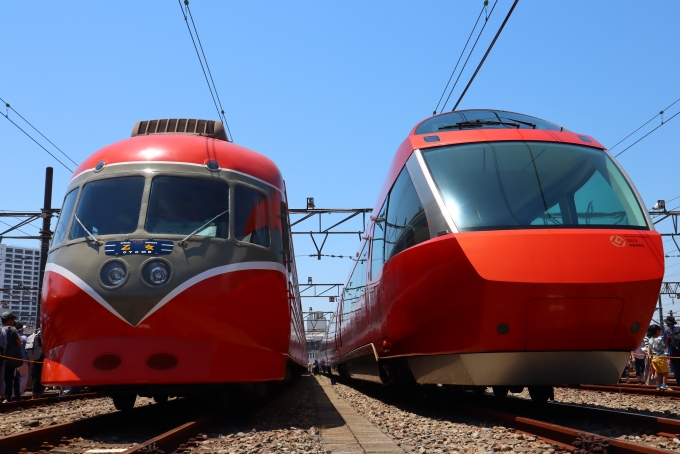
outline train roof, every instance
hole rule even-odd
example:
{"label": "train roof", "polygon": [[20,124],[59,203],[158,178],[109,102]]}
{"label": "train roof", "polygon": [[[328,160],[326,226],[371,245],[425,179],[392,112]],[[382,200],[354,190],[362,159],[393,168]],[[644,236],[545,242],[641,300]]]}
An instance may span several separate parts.
{"label": "train roof", "polygon": [[592,147],[604,150],[606,147],[590,136],[573,132],[553,123],[534,117],[513,112],[491,109],[469,109],[471,110],[455,111],[430,117],[418,123],[399,147],[394,157],[386,178],[375,205],[373,215],[379,211],[387,193],[391,188],[399,173],[414,150],[453,145],[481,142],[514,141],[528,141],[559,142]]}
{"label": "train roof", "polygon": [[173,132],[138,134],[139,125],[145,122],[138,122],[133,130],[133,137],[122,140],[106,146],[93,153],[80,164],[74,172],[72,179],[86,171],[92,171],[99,162],[103,161],[105,165],[141,162],[170,162],[206,166],[209,160],[216,161],[222,169],[235,171],[252,176],[278,188],[284,190],[281,172],[272,160],[254,151],[225,140],[226,136],[220,137],[215,134],[208,134]]}

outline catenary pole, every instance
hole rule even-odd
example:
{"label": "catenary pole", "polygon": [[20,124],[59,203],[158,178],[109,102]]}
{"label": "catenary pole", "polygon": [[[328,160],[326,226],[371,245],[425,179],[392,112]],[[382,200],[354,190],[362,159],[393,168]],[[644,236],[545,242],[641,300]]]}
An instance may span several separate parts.
{"label": "catenary pole", "polygon": [[36,318],[36,331],[40,326],[41,298],[45,271],[48,254],[49,246],[52,234],[51,229],[52,208],[51,203],[52,199],[53,171],[53,167],[47,167],[45,177],[44,202],[42,212],[43,223],[40,231],[41,243],[41,247],[38,290]]}

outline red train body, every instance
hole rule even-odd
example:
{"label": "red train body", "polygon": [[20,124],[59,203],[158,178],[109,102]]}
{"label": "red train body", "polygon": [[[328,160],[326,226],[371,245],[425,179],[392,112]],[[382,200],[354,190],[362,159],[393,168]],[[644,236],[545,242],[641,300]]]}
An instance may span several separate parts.
{"label": "red train body", "polygon": [[266,157],[226,141],[219,122],[169,120],[137,123],[132,137],[105,147],[87,158],[76,170],[69,186],[49,255],[42,296],[42,317],[45,358],[42,379],[46,385],[93,386],[112,394],[177,395],[202,390],[211,385],[264,383],[283,380],[288,373],[301,371],[306,362],[302,316],[288,222],[285,187],[278,168]]}
{"label": "red train body", "polygon": [[482,110],[456,112],[433,117],[417,125],[397,151],[379,197],[336,314],[336,324],[326,342],[327,363],[340,375],[388,383],[408,383],[493,386],[500,392],[558,384],[617,382],[630,351],[638,347],[653,313],[664,271],[663,247],[641,199],[619,166],[596,140],[535,118],[509,112]]}

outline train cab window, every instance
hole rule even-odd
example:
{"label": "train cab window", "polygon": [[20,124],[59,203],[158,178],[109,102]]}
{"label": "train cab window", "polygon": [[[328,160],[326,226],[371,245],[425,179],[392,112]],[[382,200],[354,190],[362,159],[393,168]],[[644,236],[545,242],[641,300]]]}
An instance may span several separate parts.
{"label": "train cab window", "polygon": [[198,229],[196,236],[214,237],[228,239],[229,221],[229,186],[222,181],[185,177],[167,176],[157,176],[152,181],[145,228],[147,232],[154,234],[179,235],[189,235]]}
{"label": "train cab window", "polygon": [[390,192],[387,213],[384,253],[386,260],[406,249],[430,239],[429,229],[423,206],[418,196],[406,167],[403,168]]}
{"label": "train cab window", "polygon": [[236,240],[265,247],[269,247],[270,241],[267,198],[264,194],[249,188],[239,185],[235,186],[235,211],[234,215],[235,233]]}
{"label": "train cab window", "polygon": [[387,209],[388,201],[386,200],[381,209],[374,223],[371,257],[371,279],[374,281],[380,278],[385,259],[385,242],[386,220]]}
{"label": "train cab window", "polygon": [[646,219],[629,183],[604,151],[590,147],[552,142],[524,142],[514,141],[471,144],[433,149],[423,152],[423,156],[453,220],[461,231],[503,229],[576,227],[647,228]]}
{"label": "train cab window", "polygon": [[78,187],[66,195],[55,230],[52,244],[56,245],[62,242],[66,236],[68,226],[74,210],[78,192]]}
{"label": "train cab window", "polygon": [[137,228],[140,214],[145,178],[140,176],[133,176],[129,177],[119,177],[93,181],[86,184],[83,188],[75,215],[77,219],[73,222],[69,237],[71,239],[86,237],[88,235],[81,223],[94,235],[125,234],[134,232]]}
{"label": "train cab window", "polygon": [[357,309],[356,305],[358,304],[362,296],[366,293],[367,277],[368,243],[366,242],[360,254],[353,271],[344,289],[343,296],[343,310],[345,314]]}

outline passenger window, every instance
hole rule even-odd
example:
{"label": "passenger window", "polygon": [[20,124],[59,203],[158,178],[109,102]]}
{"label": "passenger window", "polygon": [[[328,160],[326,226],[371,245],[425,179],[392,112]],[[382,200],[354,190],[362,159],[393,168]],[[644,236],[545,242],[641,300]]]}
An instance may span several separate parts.
{"label": "passenger window", "polygon": [[152,183],[145,229],[150,233],[163,234],[188,235],[198,230],[195,235],[200,236],[224,238],[228,238],[229,212],[229,200],[228,193],[229,187],[225,182],[196,178],[168,176],[160,176],[153,179]]}
{"label": "passenger window", "polygon": [[74,239],[88,236],[80,224],[81,222],[93,235],[126,234],[134,232],[138,225],[143,192],[145,181],[144,177],[122,177],[99,180],[88,183],[84,186],[76,212],[77,220],[73,222],[69,238]]}
{"label": "passenger window", "polygon": [[259,192],[243,186],[239,185],[235,187],[235,212],[234,216],[235,230],[235,238],[239,241],[262,246],[269,247],[270,243],[270,236],[269,232],[267,200],[265,195]]}
{"label": "passenger window", "polygon": [[343,313],[347,314],[353,310],[360,299],[366,292],[366,275],[367,267],[368,243],[366,242],[360,254],[350,278],[344,289],[343,306]]}
{"label": "passenger window", "polygon": [[281,217],[282,237],[282,245],[283,249],[282,254],[283,265],[286,266],[289,272],[292,272],[291,261],[290,243],[291,238],[290,237],[289,216],[287,207],[285,202],[283,200],[280,205],[281,207],[281,212],[280,219]]}
{"label": "passenger window", "polygon": [[416,192],[406,167],[404,167],[390,192],[387,214],[387,224],[385,240],[385,259],[387,260],[405,249],[430,239],[429,228],[423,207]]}
{"label": "passenger window", "polygon": [[52,244],[59,244],[65,239],[69,222],[72,216],[78,193],[78,187],[66,195],[55,230]]}
{"label": "passenger window", "polygon": [[371,279],[376,280],[380,278],[385,259],[385,241],[386,219],[387,206],[388,202],[386,199],[374,223],[371,258]]}

